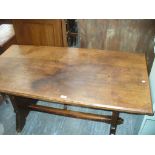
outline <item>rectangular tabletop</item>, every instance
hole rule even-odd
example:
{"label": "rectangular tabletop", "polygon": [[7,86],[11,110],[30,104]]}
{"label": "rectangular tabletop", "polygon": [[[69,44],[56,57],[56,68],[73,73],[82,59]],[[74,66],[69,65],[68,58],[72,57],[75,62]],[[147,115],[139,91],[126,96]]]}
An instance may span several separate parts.
{"label": "rectangular tabletop", "polygon": [[61,47],[36,46],[19,45],[12,45],[4,54],[0,56],[0,92],[48,101],[63,103],[70,105],[75,105],[99,109],[113,110],[132,113],[145,114],[152,114],[152,106],[150,94],[149,82],[147,72],[145,56],[144,54],[140,54],[128,52],[109,51],[93,49],[67,48]]}

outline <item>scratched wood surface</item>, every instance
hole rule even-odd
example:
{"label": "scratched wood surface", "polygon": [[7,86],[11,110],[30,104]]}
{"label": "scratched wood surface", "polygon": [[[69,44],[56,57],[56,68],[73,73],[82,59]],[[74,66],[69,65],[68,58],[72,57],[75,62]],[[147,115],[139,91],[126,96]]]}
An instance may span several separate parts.
{"label": "scratched wood surface", "polygon": [[67,48],[61,47],[33,46],[13,45],[0,57],[0,92],[2,92],[43,100],[56,102],[93,108],[109,110],[115,110],[124,112],[144,114],[152,114],[152,107],[146,65],[145,57],[144,54],[140,54],[127,52],[106,51],[94,49]]}
{"label": "scratched wood surface", "polygon": [[79,19],[78,22],[80,41],[80,47],[85,48],[94,48],[106,50],[127,51],[145,53],[146,55],[147,60],[148,72],[150,72],[153,61],[154,42],[155,30],[155,20],[142,20],[116,19],[111,19],[113,20],[107,19]]}

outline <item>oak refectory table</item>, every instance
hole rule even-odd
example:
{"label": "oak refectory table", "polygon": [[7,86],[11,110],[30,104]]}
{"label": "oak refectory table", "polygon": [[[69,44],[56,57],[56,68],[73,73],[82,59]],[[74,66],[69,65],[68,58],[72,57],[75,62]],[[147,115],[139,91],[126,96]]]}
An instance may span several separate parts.
{"label": "oak refectory table", "polygon": [[[0,92],[9,96],[16,114],[16,129],[18,133],[23,129],[26,119],[26,118],[30,111],[36,111],[43,112],[77,118],[98,121],[108,123],[110,124],[110,134],[115,134],[117,126],[118,125],[123,123],[123,119],[119,117],[119,112],[153,115],[148,76],[146,64],[145,55],[136,53],[128,52],[109,51],[93,49],[72,48],[62,47],[35,46],[27,45],[13,45],[0,56]],[[66,106],[77,106],[103,110],[107,110],[112,111],[112,115],[100,115],[89,113],[80,112],[68,110]],[[35,104],[39,100],[53,102],[64,104],[64,108],[62,109],[44,106]]]}

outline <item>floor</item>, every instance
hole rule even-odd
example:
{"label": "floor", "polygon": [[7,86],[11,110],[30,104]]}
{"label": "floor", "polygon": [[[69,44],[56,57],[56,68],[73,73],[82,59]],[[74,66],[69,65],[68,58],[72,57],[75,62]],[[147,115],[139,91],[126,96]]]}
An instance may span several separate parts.
{"label": "floor", "polygon": [[[43,113],[37,112],[30,112],[30,113],[27,118],[26,124],[24,128],[21,133],[16,133],[15,126],[16,128],[15,121],[15,114],[12,107],[11,103],[7,104],[5,102],[0,105],[0,134],[7,135],[15,135],[19,134],[24,135],[107,135],[109,132],[110,125],[100,122],[91,121],[72,118]],[[124,120],[124,124],[118,126],[116,134],[121,135],[133,135],[137,134],[139,129],[142,117],[143,116],[129,114],[121,113],[120,116],[125,119]],[[86,108],[72,107],[68,107],[68,109],[70,109],[79,111],[96,113],[101,114],[111,114],[111,112],[106,111],[94,110]],[[54,107],[62,107],[62,105],[58,104],[39,101],[37,104],[42,105],[46,105]]]}

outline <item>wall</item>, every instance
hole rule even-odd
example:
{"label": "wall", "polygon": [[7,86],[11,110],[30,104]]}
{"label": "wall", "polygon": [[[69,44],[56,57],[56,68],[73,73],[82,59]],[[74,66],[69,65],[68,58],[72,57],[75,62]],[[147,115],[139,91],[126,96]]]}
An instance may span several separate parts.
{"label": "wall", "polygon": [[145,52],[147,57],[148,71],[150,72],[153,60],[153,39],[155,35],[155,20],[103,20],[95,20],[89,19],[91,20],[78,20],[79,33],[80,37],[80,46],[84,48],[94,48],[112,50],[138,52]]}

